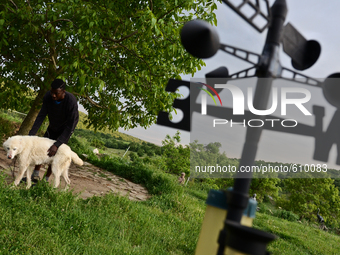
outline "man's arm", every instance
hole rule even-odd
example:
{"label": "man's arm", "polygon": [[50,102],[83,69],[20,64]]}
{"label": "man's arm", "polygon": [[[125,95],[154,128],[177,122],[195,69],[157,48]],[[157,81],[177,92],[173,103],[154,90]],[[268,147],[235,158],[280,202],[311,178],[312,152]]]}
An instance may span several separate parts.
{"label": "man's arm", "polygon": [[29,133],[29,135],[36,135],[36,134],[40,127],[46,117],[48,112],[46,102],[46,96],[44,96],[43,103],[42,107],[34,123],[32,128]]}

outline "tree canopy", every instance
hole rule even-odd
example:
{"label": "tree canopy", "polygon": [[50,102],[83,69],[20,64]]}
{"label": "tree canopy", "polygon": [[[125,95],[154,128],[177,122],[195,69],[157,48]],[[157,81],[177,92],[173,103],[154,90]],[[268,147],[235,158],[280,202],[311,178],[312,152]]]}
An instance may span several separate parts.
{"label": "tree canopy", "polygon": [[31,89],[37,92],[35,100],[31,100],[31,109],[21,128],[21,133],[28,133],[40,108],[43,95],[49,90],[51,82],[56,78],[65,79],[68,90],[77,96],[79,101],[88,112],[90,125],[96,128],[108,127],[115,129],[122,127],[127,129],[137,126],[147,127],[154,123],[159,110],[172,111],[172,102],[177,95],[165,92],[165,87],[169,78],[180,78],[180,74],[193,73],[205,63],[201,60],[193,57],[187,53],[180,43],[179,32],[184,23],[195,18],[200,18],[216,25],[216,17],[213,11],[217,8],[214,1],[198,0],[167,1],[153,0],[146,1],[62,0],[58,1],[32,0],[21,1],[11,0],[0,3],[0,83],[4,82],[0,92],[0,107],[9,107],[18,90],[21,95],[30,94]]}
{"label": "tree canopy", "polygon": [[184,146],[180,144],[181,140],[179,130],[172,138],[170,135],[166,135],[165,139],[162,142],[162,156],[160,160],[160,167],[165,171],[177,175],[183,172],[187,174],[187,177],[190,173],[190,150],[188,146]]}
{"label": "tree canopy", "polygon": [[317,220],[317,212],[320,207],[320,213],[328,224],[338,227],[339,225],[338,219],[340,215],[340,203],[339,190],[334,185],[334,180],[324,177],[328,176],[321,173],[319,178],[292,178],[284,180],[284,189],[287,193],[278,199],[278,204],[282,206],[284,209],[292,211],[298,214],[303,218],[306,218],[315,221]]}

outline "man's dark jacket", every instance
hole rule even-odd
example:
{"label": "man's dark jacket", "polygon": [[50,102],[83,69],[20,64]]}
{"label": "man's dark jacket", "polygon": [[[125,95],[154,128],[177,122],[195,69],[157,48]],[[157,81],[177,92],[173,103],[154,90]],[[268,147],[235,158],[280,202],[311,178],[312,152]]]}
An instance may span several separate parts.
{"label": "man's dark jacket", "polygon": [[29,134],[30,135],[35,135],[43,122],[47,114],[49,121],[49,125],[48,130],[54,133],[60,134],[56,140],[55,144],[58,148],[62,143],[67,143],[73,132],[79,120],[79,115],[77,101],[74,95],[66,91],[64,99],[58,102],[54,101],[52,98],[50,91],[45,94],[43,100],[43,104],[41,109]]}

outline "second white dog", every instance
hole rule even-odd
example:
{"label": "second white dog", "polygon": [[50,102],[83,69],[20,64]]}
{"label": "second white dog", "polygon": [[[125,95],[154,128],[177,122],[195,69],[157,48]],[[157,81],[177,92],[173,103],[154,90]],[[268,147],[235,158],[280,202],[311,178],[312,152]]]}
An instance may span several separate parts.
{"label": "second white dog", "polygon": [[55,177],[54,180],[54,188],[58,187],[60,183],[60,176],[63,176],[68,188],[70,181],[68,177],[68,170],[72,160],[76,165],[83,165],[83,161],[79,158],[77,154],[72,151],[68,145],[63,144],[59,147],[55,156],[50,157],[46,154],[48,150],[56,141],[47,138],[34,136],[14,136],[7,139],[3,144],[3,146],[7,153],[7,158],[12,159],[17,155],[19,162],[19,171],[14,182],[16,186],[19,184],[25,172],[27,171],[27,190],[31,185],[31,175],[32,171],[29,166],[45,164],[51,165],[52,171]]}

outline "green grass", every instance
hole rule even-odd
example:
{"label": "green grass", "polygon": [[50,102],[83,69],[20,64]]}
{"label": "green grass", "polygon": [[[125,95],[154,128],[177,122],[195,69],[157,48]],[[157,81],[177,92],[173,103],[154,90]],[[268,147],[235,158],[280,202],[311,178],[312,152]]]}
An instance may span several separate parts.
{"label": "green grass", "polygon": [[[150,200],[143,202],[136,202],[111,194],[104,197],[94,197],[86,200],[78,199],[69,192],[57,192],[49,186],[42,183],[29,190],[7,188],[0,177],[0,244],[1,254],[162,254],[194,254],[202,221],[205,213],[205,202],[207,191],[200,189],[199,184],[191,183],[186,187],[179,187],[171,192],[165,192],[159,195],[154,195]],[[339,254],[340,248],[340,237],[301,223],[287,221],[266,214],[258,213],[254,222],[255,227],[277,235],[280,238],[269,245],[268,250],[275,254]]]}
{"label": "green grass", "polygon": [[[105,148],[105,150],[99,150],[101,151],[106,154],[107,154],[118,157],[122,157],[126,151],[126,150],[121,149]],[[128,157],[128,156],[131,152],[128,151],[124,157]]]}
{"label": "green grass", "polygon": [[259,213],[257,213],[254,223],[254,227],[258,228],[276,235],[278,239],[269,245],[268,250],[274,254],[313,254],[318,255],[323,254],[327,255],[332,254],[340,254],[340,236],[320,230],[320,229],[297,222],[292,222],[268,215]]}
{"label": "green grass", "polygon": [[124,197],[109,195],[103,198],[94,197],[86,200],[77,199],[69,192],[57,192],[47,185],[42,184],[29,190],[19,189],[10,189],[2,183],[0,189],[0,247],[4,248],[1,254],[131,254],[193,254],[204,212],[204,201],[190,196],[177,194],[157,196],[145,202],[133,202]]}
{"label": "green grass", "polygon": [[[144,165],[141,161],[135,162],[130,162],[126,159],[117,158],[113,159],[108,158],[98,159],[91,151],[85,138],[71,139],[70,144],[74,150],[80,154],[84,153],[89,155],[89,159],[92,163],[130,180],[144,185],[153,196],[148,201],[140,202],[129,201],[127,197],[121,197],[111,194],[104,197],[94,197],[83,200],[73,196],[71,192],[58,192],[42,182],[35,187],[27,190],[23,187],[12,189],[6,186],[0,173],[0,254],[144,254],[194,254],[206,207],[205,202],[209,188],[207,183],[188,182],[188,186],[184,187],[177,184],[177,177],[163,172],[155,167]],[[283,214],[273,205],[264,203],[259,205],[262,213],[257,213],[254,223],[254,227],[277,235],[278,239],[268,246],[268,250],[274,254],[282,255],[301,254],[340,254],[340,236],[333,233],[322,231],[305,222],[299,224],[289,212]],[[0,119],[0,135],[6,135],[13,129],[9,121]]]}
{"label": "green grass", "polygon": [[18,114],[17,113],[3,110],[0,110],[0,118],[5,119],[11,122],[21,123],[23,119],[23,116]]}

